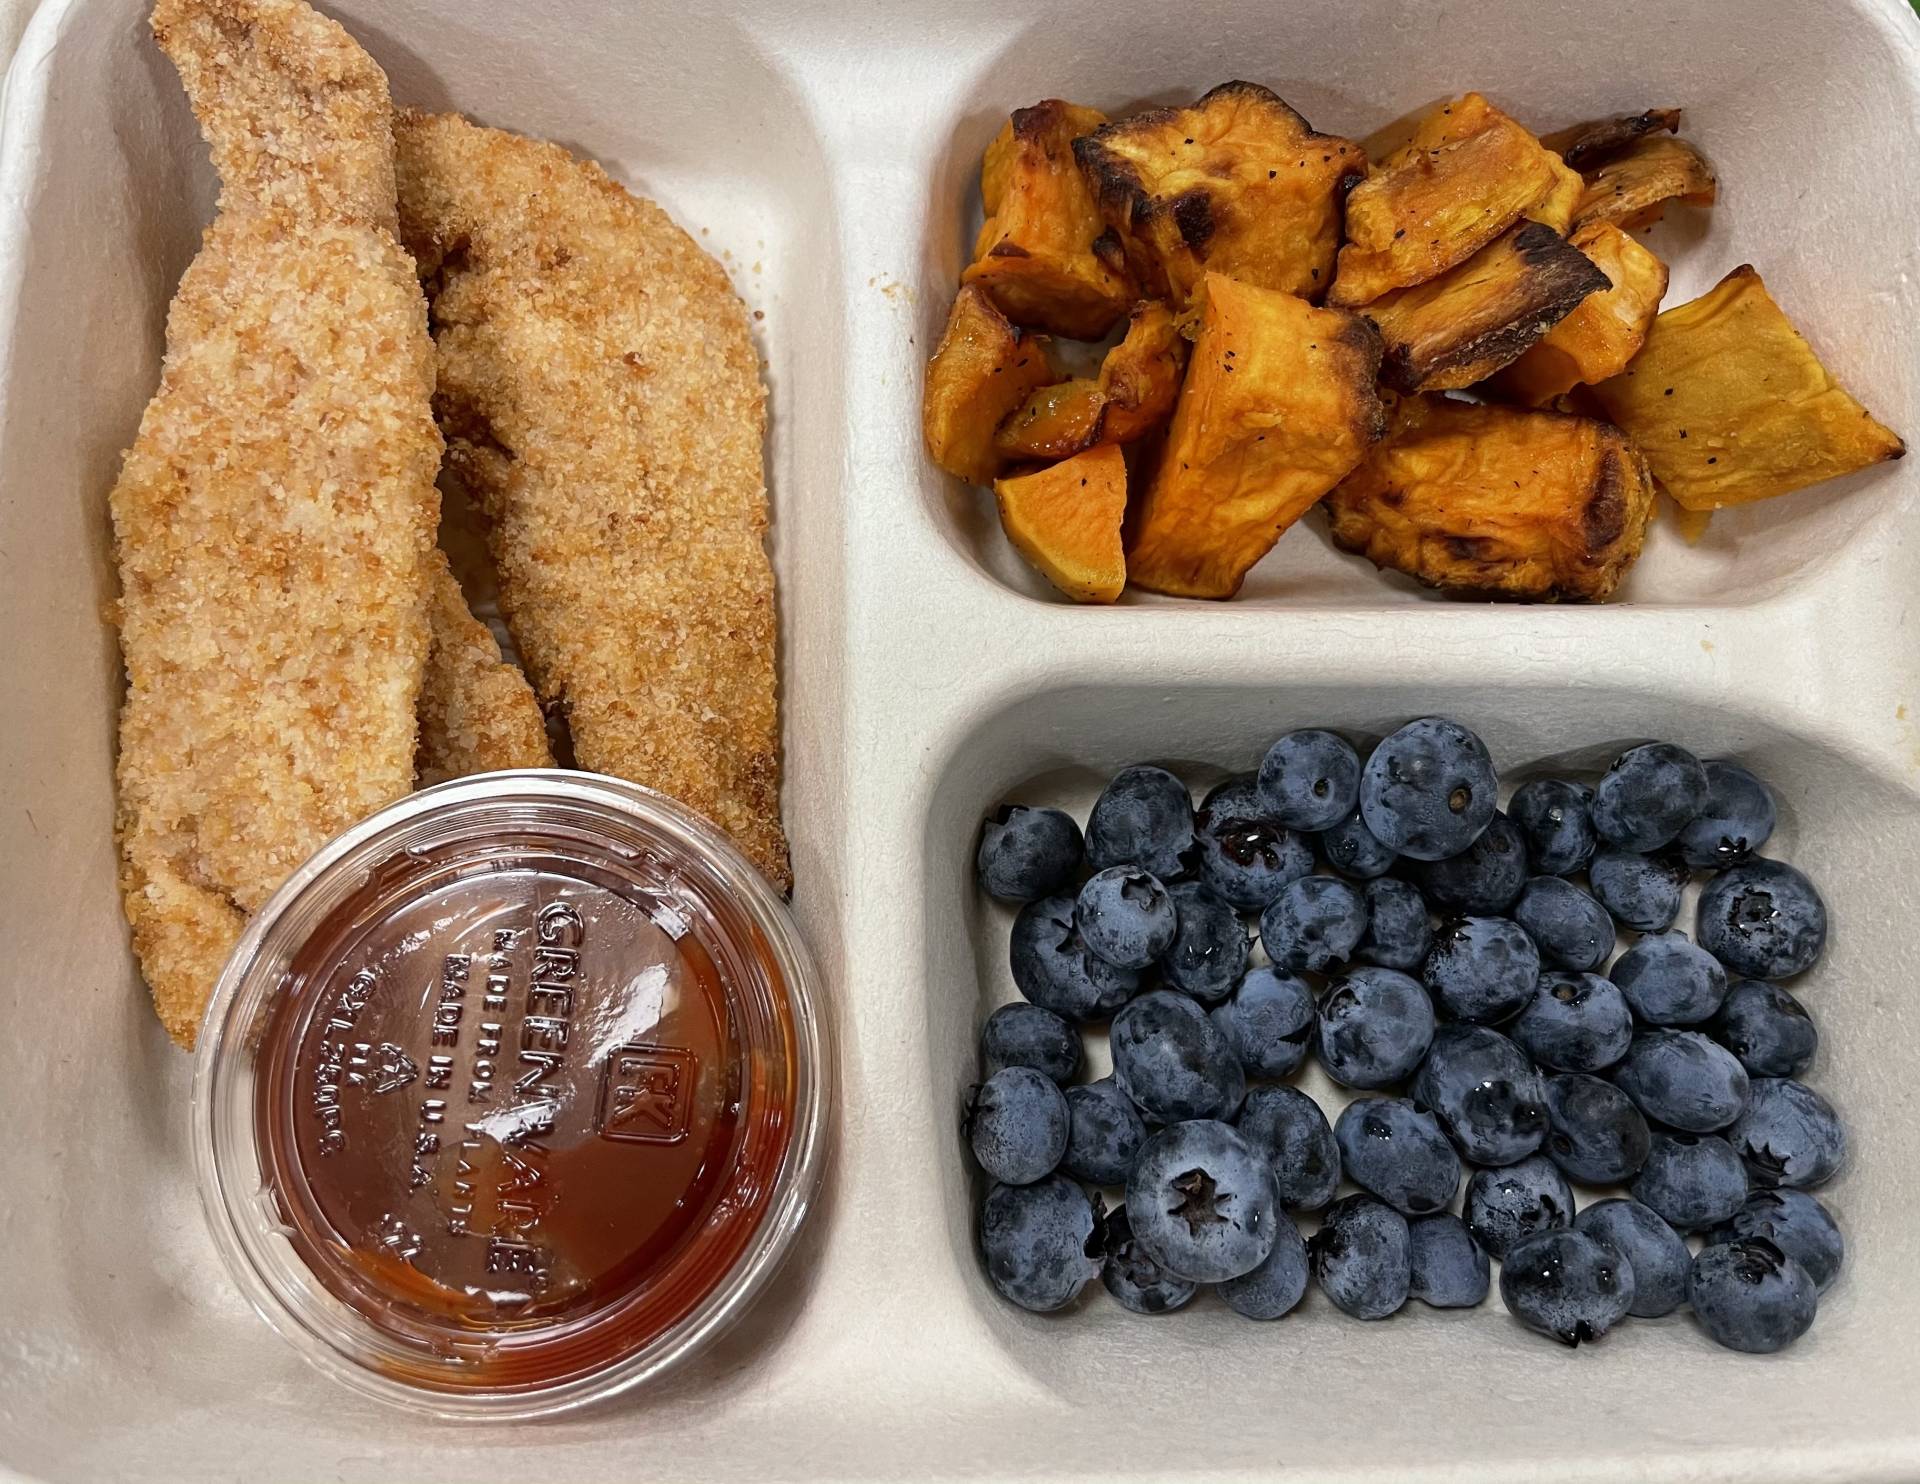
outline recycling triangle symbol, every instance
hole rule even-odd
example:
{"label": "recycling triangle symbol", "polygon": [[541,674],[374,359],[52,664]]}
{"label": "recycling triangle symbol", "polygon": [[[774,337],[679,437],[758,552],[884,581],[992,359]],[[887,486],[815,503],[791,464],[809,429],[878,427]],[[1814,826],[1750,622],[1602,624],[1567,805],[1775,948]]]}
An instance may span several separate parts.
{"label": "recycling triangle symbol", "polygon": [[389,1042],[383,1042],[376,1046],[365,1043],[356,1044],[349,1053],[346,1068],[347,1080],[352,1085],[368,1088],[374,1094],[392,1093],[410,1084],[418,1074],[417,1065],[403,1049]]}

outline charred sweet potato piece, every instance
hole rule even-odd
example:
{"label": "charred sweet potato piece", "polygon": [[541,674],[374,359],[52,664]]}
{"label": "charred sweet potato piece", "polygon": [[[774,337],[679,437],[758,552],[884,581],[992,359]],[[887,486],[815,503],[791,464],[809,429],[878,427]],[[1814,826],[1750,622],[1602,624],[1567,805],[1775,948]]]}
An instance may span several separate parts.
{"label": "charred sweet potato piece", "polygon": [[1347,197],[1345,212],[1346,245],[1339,250],[1337,275],[1327,302],[1348,307],[1364,306],[1392,290],[1427,282],[1469,258],[1524,217],[1537,217],[1542,207],[1557,231],[1564,232],[1582,189],[1578,176],[1522,126],[1476,92],[1434,107],[1414,128],[1410,141],[1383,160]]}
{"label": "charred sweet potato piece", "polygon": [[1595,222],[1577,231],[1569,241],[1605,273],[1613,286],[1583,300],[1530,349],[1497,376],[1495,385],[1504,394],[1534,407],[1543,406],[1580,384],[1597,383],[1620,372],[1640,349],[1655,318],[1669,278],[1665,263],[1625,232],[1611,223]]}
{"label": "charred sweet potato piece", "polygon": [[994,487],[1003,530],[1017,550],[1058,589],[1076,601],[1109,603],[1118,598],[1127,580],[1121,530],[1127,501],[1127,469],[1120,447],[1107,443],[1035,472],[997,480]]}
{"label": "charred sweet potato piece", "polygon": [[1274,545],[1280,534],[1355,466],[1384,429],[1384,413],[1374,386],[1380,355],[1379,336],[1365,320],[1347,311],[1313,307],[1297,296],[1209,274],[1203,279],[1198,328],[1188,373],[1159,462],[1130,516],[1126,548],[1129,581],[1158,592],[1223,599],[1236,593],[1247,570]]}
{"label": "charred sweet potato piece", "polygon": [[1096,379],[1075,378],[1036,389],[1003,423],[994,438],[995,449],[1009,461],[1046,460],[1066,459],[1099,443],[1105,402]]}
{"label": "charred sweet potato piece", "polygon": [[1660,134],[1648,134],[1612,158],[1584,173],[1585,188],[1573,217],[1576,228],[1598,221],[1611,222],[1629,231],[1653,223],[1663,216],[1667,200],[1677,199],[1693,205],[1711,205],[1717,197],[1717,182],[1711,166],[1695,147],[1685,141]]}
{"label": "charred sweet potato piece", "polygon": [[1325,499],[1335,543],[1435,588],[1522,599],[1602,599],[1611,593],[1639,554],[1655,491],[1644,461],[1620,429],[1593,419],[1417,396],[1397,403],[1388,437]]}
{"label": "charred sweet potato piece", "polygon": [[1077,378],[1036,390],[1002,425],[995,441],[1000,452],[1012,459],[1061,459],[1097,444],[1133,442],[1162,426],[1172,414],[1187,360],[1188,345],[1166,305],[1144,302],[1133,309],[1127,335],[1105,355],[1097,378]]}
{"label": "charred sweet potato piece", "polygon": [[1588,258],[1544,224],[1521,222],[1467,260],[1432,281],[1396,291],[1364,307],[1364,313],[1380,329],[1385,343],[1382,379],[1397,391],[1410,392],[1466,387],[1487,378],[1519,357],[1589,295],[1609,288],[1607,276]]}
{"label": "charred sweet potato piece", "polygon": [[1315,133],[1305,119],[1270,90],[1248,82],[1226,82],[1189,107],[1152,109],[1100,128],[1073,145],[1080,167],[1136,276],[1150,296],[1170,297],[1176,310],[1193,303],[1205,272],[1216,271],[1252,285],[1317,298],[1332,282],[1345,191],[1365,170],[1364,153],[1352,140]]}
{"label": "charred sweet potato piece", "polygon": [[987,152],[982,167],[982,196],[988,215],[976,246],[975,261],[964,271],[961,282],[983,286],[1013,321],[1072,338],[1101,339],[1135,298],[1131,283],[1093,253],[1093,241],[1104,230],[1099,212],[1073,157],[1072,141],[1107,122],[1099,111],[1052,99],[1015,111]]}
{"label": "charred sweet potato piece", "polygon": [[972,483],[985,484],[1005,463],[994,443],[997,426],[1037,388],[1054,379],[1042,338],[1030,336],[1013,326],[980,286],[963,286],[953,305],[942,339],[928,366],[923,396],[923,432],[930,455],[940,467]]}
{"label": "charred sweet potato piece", "polygon": [[1654,108],[1635,114],[1618,115],[1584,122],[1541,136],[1541,143],[1560,155],[1566,164],[1577,171],[1585,171],[1618,154],[1648,134],[1677,132],[1682,116],[1680,108]]}
{"label": "charred sweet potato piece", "polygon": [[1678,503],[1694,511],[1712,510],[1769,498],[1903,455],[1906,446],[1837,383],[1767,292],[1754,268],[1742,265],[1704,296],[1658,315],[1642,349],[1625,371],[1591,389],[1612,418],[1644,451],[1654,473]]}

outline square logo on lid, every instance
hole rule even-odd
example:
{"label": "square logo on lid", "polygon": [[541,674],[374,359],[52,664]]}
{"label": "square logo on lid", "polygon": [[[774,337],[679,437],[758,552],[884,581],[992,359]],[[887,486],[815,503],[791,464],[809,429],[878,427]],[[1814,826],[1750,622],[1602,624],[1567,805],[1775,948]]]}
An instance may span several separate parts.
{"label": "square logo on lid", "polygon": [[681,1048],[630,1043],[613,1051],[605,1060],[595,1125],[600,1136],[614,1141],[671,1145],[680,1142],[689,1132],[690,1104],[697,1063],[691,1052]]}

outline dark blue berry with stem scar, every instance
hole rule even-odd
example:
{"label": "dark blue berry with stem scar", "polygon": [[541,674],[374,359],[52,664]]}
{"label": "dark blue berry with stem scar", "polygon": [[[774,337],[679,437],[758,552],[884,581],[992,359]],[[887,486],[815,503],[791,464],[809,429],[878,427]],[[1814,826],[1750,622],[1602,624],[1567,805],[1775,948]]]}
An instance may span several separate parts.
{"label": "dark blue berry with stem scar", "polygon": [[1069,1116],[1066,1101],[1058,1086],[1046,1075],[1027,1067],[1006,1067],[973,1090],[966,1113],[966,1130],[975,1158],[989,1176],[1007,1185],[1029,1184],[1053,1173],[1068,1145]]}
{"label": "dark blue berry with stem scar", "polygon": [[1428,1054],[1411,1086],[1416,1103],[1432,1111],[1465,1157],[1477,1164],[1492,1166],[1512,1164],[1539,1149],[1548,1127],[1545,1084],[1537,1069],[1512,1041],[1494,1030],[1479,1026],[1451,1024],[1437,1028]]}
{"label": "dark blue berry with stem scar", "polygon": [[1098,1215],[1092,1200],[1078,1184],[1056,1174],[1026,1186],[995,1185],[985,1200],[980,1232],[981,1246],[989,1276],[998,1291],[1013,1303],[1038,1313],[1065,1308],[1100,1271],[1098,1255],[1101,1249]]}
{"label": "dark blue berry with stem scar", "polygon": [[1743,1204],[1749,1189],[1745,1168],[1730,1144],[1719,1136],[1656,1131],[1652,1134],[1648,1156],[1631,1188],[1632,1196],[1652,1209],[1681,1233],[1707,1228],[1730,1218]]}
{"label": "dark blue berry with stem scar", "polygon": [[1292,1221],[1283,1215],[1277,1221],[1275,1242],[1267,1257],[1250,1272],[1218,1284],[1215,1292],[1235,1312],[1247,1318],[1259,1320],[1279,1319],[1296,1307],[1304,1295],[1309,1276],[1307,1249]]}
{"label": "dark blue berry with stem scar", "polygon": [[1598,1340],[1629,1314],[1636,1289],[1634,1272],[1615,1249],[1576,1229],[1537,1233],[1516,1244],[1504,1260],[1500,1283],[1502,1299],[1509,1311],[1529,1327],[1571,1346]]}
{"label": "dark blue berry with stem scar", "polygon": [[1819,1041],[1814,1023],[1800,1002],[1780,987],[1756,979],[1735,982],[1707,1031],[1738,1058],[1752,1077],[1796,1077],[1810,1065]]}
{"label": "dark blue berry with stem scar", "polygon": [[1407,1215],[1424,1215],[1447,1208],[1458,1189],[1462,1171],[1459,1157],[1432,1115],[1418,1109],[1407,1099],[1362,1096],[1349,1103],[1336,1120],[1335,1134],[1345,1175],[1363,1189]]}
{"label": "dark blue berry with stem scar", "polygon": [[1321,854],[1331,868],[1352,879],[1367,880],[1383,876],[1398,859],[1397,852],[1376,838],[1367,827],[1357,807],[1338,823],[1316,837]]}
{"label": "dark blue berry with stem scar", "polygon": [[1334,826],[1357,806],[1361,762],[1351,745],[1335,734],[1320,729],[1300,729],[1278,739],[1267,752],[1258,771],[1258,789],[1263,800],[1285,827],[1306,831],[1320,831]]}
{"label": "dark blue berry with stem scar", "polygon": [[1102,1237],[1103,1257],[1101,1272],[1103,1286],[1125,1308],[1136,1314],[1149,1315],[1171,1312],[1187,1305],[1198,1291],[1198,1284],[1169,1274],[1147,1254],[1133,1236],[1127,1210],[1123,1204],[1106,1213]]}
{"label": "dark blue berry with stem scar", "polygon": [[1571,882],[1557,876],[1543,875],[1529,879],[1511,913],[1537,945],[1543,965],[1578,972],[1598,972],[1606,964],[1617,940],[1612,916],[1592,895]]}
{"label": "dark blue berry with stem scar", "polygon": [[1596,839],[1591,816],[1592,790],[1582,785],[1555,779],[1540,779],[1521,785],[1511,798],[1507,812],[1524,839],[1533,870],[1547,875],[1564,876],[1583,869],[1594,851]]}
{"label": "dark blue berry with stem scar", "polygon": [[1575,1205],[1570,1188],[1558,1168],[1544,1156],[1534,1155],[1509,1167],[1476,1170],[1468,1181],[1463,1217],[1474,1238],[1494,1257],[1504,1260],[1512,1247],[1524,1237],[1570,1225]]}
{"label": "dark blue berry with stem scar", "polygon": [[1429,717],[1410,722],[1383,740],[1368,759],[1361,777],[1360,808],[1368,829],[1384,845],[1415,860],[1439,860],[1466,850],[1487,826],[1497,807],[1497,778],[1487,749],[1475,734],[1451,720]]}
{"label": "dark blue berry with stem scar", "polygon": [[1728,760],[1709,760],[1703,765],[1707,781],[1707,794],[1700,812],[1681,830],[1677,843],[1683,861],[1697,869],[1723,869],[1740,863],[1769,840],[1776,824],[1775,802],[1767,786],[1748,770]]}
{"label": "dark blue berry with stem scar", "polygon": [[1288,886],[1260,917],[1260,936],[1267,953],[1277,966],[1294,971],[1328,972],[1347,962],[1366,929],[1366,903],[1358,890],[1348,883],[1330,876],[1308,876]]}
{"label": "dark blue berry with stem scar", "polygon": [[1354,969],[1331,985],[1320,1004],[1318,1054],[1329,1076],[1343,1085],[1364,1090],[1382,1089],[1404,1080],[1417,1068],[1432,1042],[1435,1024],[1431,1000],[1418,982],[1397,971],[1369,966]]}
{"label": "dark blue berry with stem scar", "polygon": [[1642,1113],[1619,1087],[1589,1074],[1558,1074],[1546,1082],[1546,1101],[1549,1130],[1544,1151],[1569,1178],[1590,1185],[1618,1185],[1631,1179],[1645,1162],[1650,1145],[1650,1129]]}
{"label": "dark blue berry with stem scar", "polygon": [[1759,1354],[1774,1353],[1798,1339],[1812,1325],[1817,1309],[1817,1287],[1805,1268],[1767,1238],[1753,1237],[1707,1247],[1694,1260],[1689,1283],[1689,1299],[1702,1326],[1717,1343],[1734,1350]]}
{"label": "dark blue berry with stem scar", "polygon": [[1321,1289],[1338,1308],[1353,1317],[1370,1320],[1387,1318],[1405,1304],[1411,1287],[1411,1237],[1407,1220],[1400,1212],[1368,1195],[1352,1195],[1339,1201],[1327,1211],[1320,1228],[1307,1243],[1310,1264]]}
{"label": "dark blue berry with stem scar", "polygon": [[1252,776],[1229,779],[1207,795],[1196,818],[1195,841],[1190,857],[1198,877],[1223,899],[1242,911],[1258,911],[1274,899],[1286,886],[1314,871],[1313,850],[1305,837],[1282,826],[1261,801]]}
{"label": "dark blue berry with stem scar", "polygon": [[1684,1239],[1656,1212],[1635,1199],[1613,1198],[1586,1205],[1575,1215],[1574,1228],[1610,1246],[1623,1257],[1635,1276],[1635,1289],[1629,1313],[1637,1317],[1658,1317],[1671,1312],[1684,1302],[1693,1258]]}
{"label": "dark blue berry with stem scar", "polygon": [[1058,1015],[1032,1004],[1015,1002],[1001,1006],[990,1015],[982,1032],[982,1074],[989,1078],[1005,1067],[1020,1066],[1040,1071],[1057,1084],[1067,1084],[1077,1074],[1083,1057],[1079,1033]]}
{"label": "dark blue berry with stem scar", "polygon": [[1266,1159],[1225,1122],[1203,1120],[1177,1123],[1150,1137],[1140,1153],[1128,1185],[1126,1207],[1135,1240],[1164,1271],[1197,1282],[1220,1282],[1252,1271],[1269,1255],[1287,1218],[1279,1209],[1272,1173]]}
{"label": "dark blue berry with stem scar", "polygon": [[1093,806],[1086,830],[1086,858],[1095,871],[1119,865],[1134,865],[1165,880],[1173,880],[1183,871],[1183,862],[1194,843],[1194,821],[1190,795],[1179,779],[1165,769],[1143,765],[1130,767],[1116,774]]}
{"label": "dark blue berry with stem scar", "polygon": [[1609,975],[1624,994],[1636,1017],[1643,1023],[1659,1026],[1696,1025],[1709,1019],[1720,1009],[1728,990],[1727,974],[1717,959],[1688,940],[1682,932],[1643,937],[1614,964]]}
{"label": "dark blue berry with stem scar", "polygon": [[1706,801],[1708,782],[1703,766],[1695,755],[1673,744],[1656,742],[1632,748],[1620,756],[1597,784],[1591,812],[1597,835],[1619,849],[1645,853],[1669,844],[1701,810]]}
{"label": "dark blue berry with stem scar", "polygon": [[1488,1256],[1474,1241],[1459,1217],[1445,1211],[1409,1222],[1411,1267],[1410,1296],[1437,1308],[1474,1307],[1483,1301],[1488,1291],[1490,1268]]}
{"label": "dark blue berry with stem scar", "polygon": [[1438,861],[1412,863],[1409,871],[1435,910],[1442,913],[1493,915],[1506,912],[1520,896],[1526,882],[1528,866],[1524,843],[1517,829],[1504,814],[1495,814],[1479,837],[1462,852]]}
{"label": "dark blue berry with stem scar", "polygon": [[1697,1031],[1650,1030],[1637,1033],[1626,1055],[1613,1074],[1615,1082],[1651,1120],[1686,1132],[1707,1133],[1728,1127],[1749,1103],[1750,1080],[1738,1061],[1722,1047]]}
{"label": "dark blue berry with stem scar", "polygon": [[1806,876],[1789,864],[1756,858],[1726,871],[1705,885],[1698,903],[1698,938],[1701,945],[1737,975],[1766,980],[1786,979],[1812,966],[1823,949],[1827,930],[1827,912],[1821,897]]}
{"label": "dark blue berry with stem scar", "polygon": [[1237,1122],[1240,1134],[1269,1160],[1284,1209],[1302,1211],[1322,1209],[1332,1200],[1343,1174],[1337,1144],[1324,1112],[1314,1099],[1292,1086],[1257,1086],[1248,1092]]}
{"label": "dark blue berry with stem scar", "polygon": [[1114,1018],[1110,1036],[1115,1081],[1149,1120],[1162,1123],[1230,1117],[1238,1107],[1245,1092],[1244,1073],[1231,1049],[1201,1007],[1185,995],[1163,990],[1140,995]]}
{"label": "dark blue berry with stem scar", "polygon": [[1148,1132],[1135,1106],[1111,1077],[1066,1089],[1065,1097],[1069,1113],[1069,1137],[1060,1168],[1076,1179],[1097,1186],[1123,1186]]}
{"label": "dark blue berry with stem scar", "polygon": [[1225,1000],[1245,972],[1250,944],[1246,931],[1233,908],[1204,885],[1190,881],[1168,889],[1177,921],[1174,937],[1161,959],[1163,982],[1210,1006]]}
{"label": "dark blue berry with stem scar", "polygon": [[1075,903],[1073,897],[1053,896],[1026,905],[1017,916],[1010,939],[1009,954],[1013,980],[1026,1000],[1074,1022],[1106,1020],[1130,999],[1140,986],[1137,972],[1115,968],[1086,949],[1075,924]]}
{"label": "dark blue berry with stem scar", "polygon": [[1312,990],[1303,980],[1268,965],[1249,969],[1229,1000],[1210,1011],[1210,1018],[1249,1076],[1276,1078],[1288,1076],[1302,1063],[1311,1047],[1318,1019]]}
{"label": "dark blue berry with stem scar", "polygon": [[1541,975],[1524,1009],[1505,1027],[1510,1037],[1542,1067],[1569,1072],[1596,1072],[1616,1064],[1627,1053],[1633,1037],[1632,1015],[1623,995],[1611,981],[1591,973],[1551,972]]}
{"label": "dark blue berry with stem scar", "polygon": [[1734,1217],[1714,1227],[1706,1239],[1709,1245],[1751,1237],[1766,1238],[1805,1268],[1819,1292],[1824,1293],[1838,1275],[1844,1261],[1844,1240],[1832,1216],[1816,1198],[1798,1189],[1783,1188],[1752,1191]]}
{"label": "dark blue berry with stem scar", "polygon": [[1367,882],[1362,890],[1368,922],[1354,955],[1364,962],[1408,972],[1419,970],[1431,948],[1432,934],[1426,902],[1417,889],[1407,882],[1388,877]]}
{"label": "dark blue berry with stem scar", "polygon": [[1511,1017],[1527,1003],[1539,978],[1541,964],[1537,947],[1523,928],[1505,918],[1471,917],[1443,922],[1422,970],[1422,979],[1441,1008],[1453,1018],[1478,1023],[1498,1023]]}
{"label": "dark blue berry with stem scar", "polygon": [[1147,967],[1169,948],[1179,923],[1171,896],[1156,876],[1136,867],[1124,865],[1101,869],[1082,886],[1077,899],[1075,920],[1083,943],[1093,954],[1117,968],[1136,971]]}
{"label": "dark blue berry with stem scar", "polygon": [[1748,1104],[1727,1131],[1726,1138],[1745,1162],[1752,1185],[1764,1188],[1783,1186],[1808,1189],[1830,1179],[1845,1163],[1847,1145],[1844,1127],[1832,1106],[1821,1094],[1793,1079],[1761,1078],[1753,1080]]}
{"label": "dark blue berry with stem scar", "polygon": [[1589,864],[1588,873],[1592,893],[1620,923],[1641,932],[1657,932],[1670,927],[1678,915],[1688,872],[1676,857],[1643,854],[1603,847],[1597,851]]}
{"label": "dark blue berry with stem scar", "polygon": [[1080,865],[1085,850],[1080,828],[1070,816],[1057,809],[1002,804],[985,822],[976,861],[979,884],[989,895],[1001,900],[1024,902],[1047,896],[1068,885]]}

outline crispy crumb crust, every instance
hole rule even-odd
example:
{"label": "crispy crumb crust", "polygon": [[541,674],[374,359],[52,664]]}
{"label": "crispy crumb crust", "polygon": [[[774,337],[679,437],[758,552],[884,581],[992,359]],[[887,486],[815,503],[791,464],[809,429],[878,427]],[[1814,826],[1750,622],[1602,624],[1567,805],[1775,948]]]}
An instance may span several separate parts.
{"label": "crispy crumb crust", "polygon": [[430,556],[428,602],[431,643],[419,700],[418,782],[421,787],[477,773],[554,765],[542,716],[528,681],[516,666],[505,661],[492,632],[473,615],[444,554],[436,549]]}

